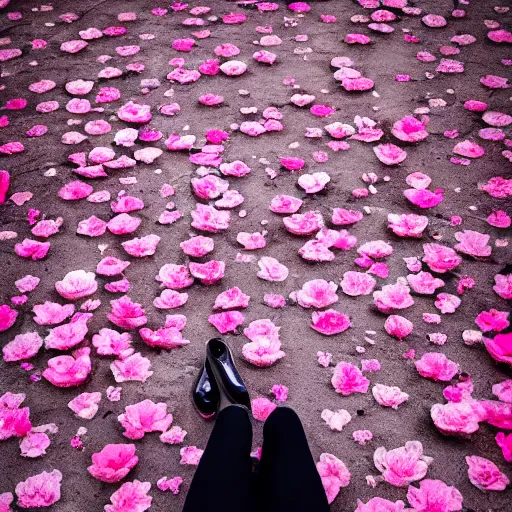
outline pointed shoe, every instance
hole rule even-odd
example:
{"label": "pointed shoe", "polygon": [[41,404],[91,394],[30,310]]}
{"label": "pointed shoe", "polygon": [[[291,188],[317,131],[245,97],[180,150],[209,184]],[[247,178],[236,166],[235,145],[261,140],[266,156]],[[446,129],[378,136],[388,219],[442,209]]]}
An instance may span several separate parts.
{"label": "pointed shoe", "polygon": [[199,414],[205,419],[212,419],[216,414],[220,401],[220,397],[218,388],[215,382],[211,380],[206,369],[206,362],[202,368],[192,392],[194,404]]}
{"label": "pointed shoe", "polygon": [[235,365],[232,354],[228,346],[219,338],[212,338],[207,344],[206,368],[211,380],[215,380],[216,386],[218,389],[220,399],[219,410],[229,405],[237,405],[242,407],[249,411],[251,410],[251,404],[249,395],[246,387]]}

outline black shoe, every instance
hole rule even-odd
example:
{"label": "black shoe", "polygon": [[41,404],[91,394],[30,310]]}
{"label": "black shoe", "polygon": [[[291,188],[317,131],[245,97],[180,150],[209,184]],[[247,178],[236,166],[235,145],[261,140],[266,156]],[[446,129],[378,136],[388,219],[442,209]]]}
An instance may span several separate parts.
{"label": "black shoe", "polygon": [[193,402],[200,415],[205,419],[212,419],[215,415],[219,406],[220,398],[219,391],[214,380],[210,380],[206,367],[206,363],[204,364],[193,391]]}
{"label": "black shoe", "polygon": [[227,345],[219,338],[211,338],[207,344],[206,353],[206,361],[205,366],[209,377],[211,381],[215,381],[219,396],[219,411],[230,405],[237,405],[242,407],[249,411],[251,410],[251,404],[249,395],[246,387],[241,377],[236,368],[231,351]]}

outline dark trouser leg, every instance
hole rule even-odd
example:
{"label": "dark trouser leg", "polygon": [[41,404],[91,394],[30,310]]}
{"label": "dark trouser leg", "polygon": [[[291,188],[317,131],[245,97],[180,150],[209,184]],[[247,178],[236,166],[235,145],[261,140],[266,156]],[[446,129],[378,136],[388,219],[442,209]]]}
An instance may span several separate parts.
{"label": "dark trouser leg", "polygon": [[248,414],[244,409],[234,406],[229,406],[221,411],[218,416],[209,440],[196,471],[182,512],[244,512],[253,510],[251,493],[252,489],[252,468],[250,454],[252,442],[252,429]]}
{"label": "dark trouser leg", "polygon": [[262,512],[326,512],[330,510],[320,477],[315,466],[300,419],[292,409],[281,407],[272,412],[264,426],[264,438],[262,456],[259,473],[258,492],[258,510]]}

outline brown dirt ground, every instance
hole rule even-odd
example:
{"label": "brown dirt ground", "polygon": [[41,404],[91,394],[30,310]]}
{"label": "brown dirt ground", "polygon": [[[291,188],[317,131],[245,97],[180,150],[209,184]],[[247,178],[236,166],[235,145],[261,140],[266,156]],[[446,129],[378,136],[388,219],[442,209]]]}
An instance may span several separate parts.
{"label": "brown dirt ground", "polygon": [[[339,281],[344,271],[353,269],[354,250],[337,254],[334,263],[307,264],[296,253],[305,240],[285,233],[281,218],[267,210],[271,198],[278,193],[302,194],[296,187],[297,175],[283,172],[271,182],[258,159],[265,157],[277,168],[279,156],[297,155],[312,163],[311,152],[325,148],[325,140],[304,139],[304,128],[328,124],[287,103],[293,91],[281,84],[285,76],[295,77],[303,92],[315,94],[321,103],[338,107],[331,121],[351,122],[355,115],[368,115],[389,130],[392,122],[426,104],[426,97],[446,99],[448,106],[432,111],[429,141],[410,148],[405,164],[389,169],[378,163],[369,144],[353,143],[350,151],[332,153],[327,164],[308,166],[332,175],[327,194],[305,198],[304,210],[320,209],[328,219],[331,207],[371,207],[372,214],[350,230],[360,242],[381,239],[393,241],[394,253],[389,260],[391,282],[406,272],[402,257],[422,254],[421,244],[436,232],[452,247],[454,231],[447,220],[455,213],[464,216],[464,228],[504,235],[482,222],[493,208],[510,209],[505,200],[496,200],[477,190],[476,185],[500,173],[511,174],[498,143],[483,143],[489,154],[467,167],[453,166],[447,159],[455,142],[441,136],[449,128],[474,136],[483,123],[460,106],[467,98],[487,101],[493,111],[507,107],[510,91],[489,92],[479,84],[479,77],[487,73],[506,76],[500,60],[511,56],[509,49],[488,42],[482,19],[497,19],[490,2],[473,1],[464,20],[450,20],[448,28],[437,31],[422,26],[418,17],[404,17],[391,36],[373,34],[374,44],[369,48],[344,45],[343,35],[356,30],[349,17],[365,11],[347,0],[316,3],[295,29],[282,26],[283,11],[259,16],[252,12],[243,27],[211,23],[212,36],[184,57],[191,68],[212,55],[215,45],[228,41],[238,45],[250,70],[240,78],[208,77],[188,86],[172,85],[182,113],[173,118],[154,115],[152,125],[165,133],[181,131],[187,124],[200,141],[207,128],[225,128],[242,120],[241,106],[278,106],[284,115],[285,131],[254,139],[235,133],[226,145],[225,160],[241,159],[253,167],[253,173],[235,184],[245,197],[246,219],[235,215],[227,234],[213,235],[217,247],[212,257],[227,261],[226,275],[220,284],[209,287],[196,285],[189,290],[189,302],[182,310],[189,320],[184,333],[192,344],[170,352],[150,350],[138,339],[135,347],[152,360],[154,374],[145,384],[125,382],[121,401],[112,404],[104,396],[98,414],[91,422],[75,418],[66,403],[80,392],[104,391],[114,382],[107,359],[94,356],[92,377],[81,389],[58,390],[44,380],[33,385],[19,365],[0,363],[0,391],[25,392],[34,425],[56,422],[60,428],[45,456],[35,460],[20,458],[18,443],[12,439],[0,444],[0,492],[13,491],[17,482],[41,471],[57,468],[63,472],[62,499],[51,510],[55,512],[101,511],[118,485],[103,484],[87,474],[91,454],[107,444],[127,441],[116,418],[126,406],[146,398],[167,403],[176,423],[189,431],[185,444],[205,447],[212,425],[198,418],[188,394],[202,362],[205,341],[217,332],[206,320],[217,294],[235,284],[252,297],[245,322],[269,317],[280,327],[286,358],[270,369],[256,369],[240,359],[243,336],[227,336],[252,396],[266,396],[275,382],[289,386],[289,402],[302,418],[315,460],[324,451],[341,458],[352,472],[352,481],[331,506],[334,512],[354,511],[357,497],[365,501],[374,496],[405,500],[406,491],[383,483],[376,490],[365,485],[365,475],[376,474],[372,456],[378,445],[394,449],[415,438],[422,442],[426,454],[435,457],[427,477],[440,479],[462,491],[466,510],[504,512],[511,510],[511,492],[484,494],[469,483],[464,457],[471,454],[489,457],[512,477],[494,440],[496,429],[485,425],[469,440],[443,437],[428,416],[431,405],[443,401],[441,384],[424,379],[401,356],[410,345],[419,355],[434,348],[425,337],[436,329],[449,335],[449,342],[440,350],[473,376],[476,397],[492,398],[491,385],[505,379],[511,370],[496,367],[483,348],[464,347],[460,332],[473,326],[473,319],[484,308],[508,309],[506,302],[491,292],[492,278],[511,260],[509,248],[493,248],[493,257],[486,262],[464,259],[462,272],[477,277],[477,287],[465,296],[457,314],[444,318],[439,328],[422,323],[422,312],[436,312],[431,298],[419,297],[406,315],[416,326],[407,343],[394,341],[383,330],[384,316],[375,310],[371,296],[352,298],[340,294],[338,308],[352,317],[353,328],[341,335],[327,339],[309,328],[310,312],[295,306],[273,311],[262,303],[264,292],[289,293],[311,278]],[[122,92],[122,100],[105,106],[105,115],[90,113],[84,119],[108,118],[129,98],[156,107],[166,102],[168,59],[178,54],[169,47],[172,40],[193,31],[180,25],[184,12],[158,19],[148,12],[159,3],[144,1],[91,2],[56,1],[53,13],[31,13],[34,0],[12,1],[8,11],[23,10],[25,19],[14,24],[1,17],[1,36],[9,35],[26,55],[1,66],[13,75],[2,79],[2,98],[25,97],[30,101],[24,112],[10,112],[11,126],[0,134],[2,142],[21,139],[27,148],[23,154],[2,158],[0,167],[12,171],[12,192],[30,190],[35,197],[22,208],[10,202],[0,208],[1,229],[17,231],[19,240],[31,235],[25,219],[28,207],[40,209],[50,218],[64,217],[62,233],[52,237],[50,255],[44,262],[23,261],[13,253],[14,241],[0,243],[1,303],[15,294],[14,281],[29,273],[41,277],[41,285],[30,295],[14,328],[0,336],[3,345],[17,333],[35,329],[30,308],[47,300],[60,301],[53,284],[74,269],[94,270],[101,257],[96,245],[108,242],[106,254],[124,257],[119,238],[108,233],[97,240],[74,235],[79,221],[93,214],[105,219],[113,216],[108,203],[67,202],[57,199],[58,189],[73,176],[65,157],[70,153],[110,145],[115,132],[127,125],[112,120],[112,133],[90,139],[76,148],[59,143],[70,115],[63,108],[52,114],[38,115],[33,108],[42,99],[57,99],[62,106],[70,99],[62,87],[68,80],[94,77],[103,66],[94,60],[101,54],[114,55],[108,66],[143,60],[147,71],[112,81]],[[111,173],[110,177],[92,185],[115,194],[123,188],[146,202],[140,234],[158,233],[162,240],[155,256],[134,262],[126,273],[133,286],[128,295],[147,308],[150,327],[162,326],[165,314],[150,306],[159,289],[154,277],[163,263],[187,263],[178,245],[191,233],[189,212],[196,202],[189,187],[194,168],[185,155],[166,151],[155,164]],[[152,482],[153,511],[180,511],[195,468],[179,465],[179,446],[162,445],[154,433],[136,442],[140,462],[127,478]],[[377,331],[375,346],[368,346],[364,357],[380,359],[383,371],[369,375],[372,382],[399,386],[411,399],[396,411],[379,406],[369,393],[342,398],[330,386],[331,369],[319,368],[315,356],[318,350],[333,352],[335,361],[360,362],[355,346],[364,344],[365,330]],[[446,192],[444,203],[427,213],[431,222],[424,240],[398,240],[386,230],[387,213],[412,211],[402,194],[407,173],[422,169]],[[268,246],[257,255],[272,255],[290,268],[290,277],[283,283],[267,283],[256,278],[257,265],[235,263],[237,232],[262,230],[261,220],[268,220]],[[466,73],[426,80],[425,73],[436,65],[419,63],[414,54],[423,49],[435,51],[455,33],[475,34],[479,42],[463,49],[459,58],[466,63]],[[126,24],[129,33],[121,39],[104,38],[73,57],[58,50],[61,41],[78,38],[79,29],[117,25],[118,12],[137,10],[139,21]],[[334,81],[328,61],[336,55],[350,56],[364,75],[374,79],[379,96],[343,93]],[[271,24],[284,43],[275,49],[279,62],[270,69],[252,62],[256,25]],[[168,202],[157,194],[163,182],[175,185],[177,206],[185,212],[185,218],[170,227],[154,223]],[[390,182],[377,184],[379,193],[355,204],[349,192],[362,185],[360,174],[370,171],[393,177]],[[346,409],[355,417],[342,433],[331,432],[319,417],[324,409]],[[115,56],[114,48],[121,44],[138,44],[138,33],[155,33],[156,39],[141,43],[142,52],[132,59]],[[156,480],[163,475],[184,477],[182,492],[176,497],[156,489]],[[101,291],[102,304],[88,326],[91,334],[106,326],[111,294]],[[59,87],[42,97],[27,92],[28,83],[45,78],[55,79]],[[207,91],[224,95],[227,101],[219,109],[200,107],[196,98]],[[424,11],[449,15],[454,3],[445,0],[416,2]],[[37,123],[49,123],[49,133],[41,139],[24,139],[25,130]],[[375,438],[363,448],[352,441],[352,431],[370,428]],[[43,25],[68,10],[84,15],[72,24]],[[81,425],[88,428],[82,453],[71,448],[69,442]],[[140,92],[141,78],[160,78],[162,86],[144,97]],[[201,1],[190,5],[211,5],[216,16],[234,9],[233,3]],[[404,44],[400,29],[409,27],[423,42],[418,45]],[[47,39],[51,44],[46,51],[30,51],[30,40]],[[53,354],[43,350],[32,362],[41,370]],[[329,25],[318,22],[320,13],[335,14],[339,22]],[[137,175],[138,185],[120,186],[118,177]],[[405,84],[393,81],[397,73],[409,73],[415,80]],[[307,61],[292,52],[297,47],[312,47]],[[254,423],[254,447],[261,442],[261,424]],[[295,43],[293,36],[308,33],[308,43]],[[58,169],[55,178],[42,176],[50,166]],[[454,292],[457,278],[451,277],[445,291]],[[239,96],[238,89],[250,90],[250,98]],[[287,149],[295,141],[301,142],[299,149]],[[115,148],[117,153],[132,154],[129,149]],[[467,209],[471,204],[478,207],[476,214]],[[36,58],[38,67],[27,65]]]}

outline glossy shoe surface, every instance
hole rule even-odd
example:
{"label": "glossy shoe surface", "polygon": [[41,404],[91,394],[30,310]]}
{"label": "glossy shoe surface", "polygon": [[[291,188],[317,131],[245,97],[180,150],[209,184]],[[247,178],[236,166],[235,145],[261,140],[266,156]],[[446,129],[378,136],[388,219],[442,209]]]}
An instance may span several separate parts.
{"label": "glossy shoe surface", "polygon": [[219,338],[212,338],[207,344],[207,355],[206,368],[211,380],[215,380],[217,386],[219,391],[220,401],[220,409],[230,405],[239,405],[251,411],[250,398],[246,387],[235,365],[232,354],[228,346]]}
{"label": "glossy shoe surface", "polygon": [[196,408],[201,416],[206,419],[210,419],[214,417],[218,408],[220,400],[219,392],[215,382],[210,379],[204,364],[202,370],[198,378],[195,386],[193,390],[193,401]]}

